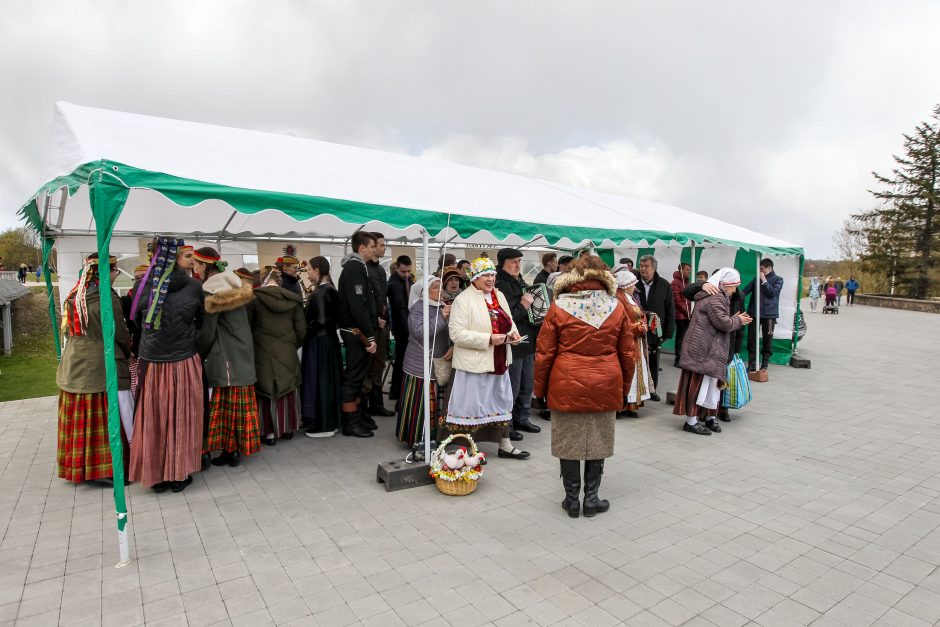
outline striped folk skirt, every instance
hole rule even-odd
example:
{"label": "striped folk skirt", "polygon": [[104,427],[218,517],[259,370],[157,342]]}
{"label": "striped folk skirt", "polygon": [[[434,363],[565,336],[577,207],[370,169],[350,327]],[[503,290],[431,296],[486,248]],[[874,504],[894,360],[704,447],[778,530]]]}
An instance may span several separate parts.
{"label": "striped folk skirt", "polygon": [[[112,463],[108,430],[108,405],[106,392],[90,393],[75,393],[60,391],[58,405],[57,460],[58,477],[76,483],[112,477]],[[126,438],[122,439],[126,458]]]}
{"label": "striped folk skirt", "polygon": [[703,385],[704,375],[683,369],[680,376],[673,414],[688,417],[694,417],[704,420],[716,417],[718,408],[709,408],[698,405],[698,401]]}
{"label": "striped folk skirt", "polygon": [[208,441],[207,439],[206,451],[219,450],[226,452],[238,452],[241,456],[246,457],[260,450],[260,430],[258,409],[254,386],[230,386],[214,388],[210,400]]}
{"label": "striped folk skirt", "polygon": [[[403,373],[396,430],[398,440],[411,446],[423,439],[424,419],[424,405],[423,401],[424,385],[424,378]],[[438,388],[436,381],[432,380],[430,384],[430,412],[431,420],[430,429],[431,439],[435,438],[437,426]]]}
{"label": "striped folk skirt", "polygon": [[259,408],[264,437],[272,436],[279,437],[286,433],[292,433],[298,430],[300,419],[300,395],[297,389],[276,399],[269,398],[259,393],[257,397],[257,403]]}
{"label": "striped folk skirt", "polygon": [[142,359],[138,360],[139,373],[138,392],[131,449],[129,473],[130,480],[141,482],[146,488],[165,481],[182,481],[201,468],[203,418],[202,395],[202,365],[198,354],[187,359],[175,362],[149,362]]}

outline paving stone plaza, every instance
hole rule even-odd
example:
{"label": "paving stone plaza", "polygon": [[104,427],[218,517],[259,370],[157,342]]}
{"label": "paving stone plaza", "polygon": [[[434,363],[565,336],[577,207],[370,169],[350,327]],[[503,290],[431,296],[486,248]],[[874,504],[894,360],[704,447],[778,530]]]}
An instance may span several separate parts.
{"label": "paving stone plaza", "polygon": [[[432,486],[388,493],[375,480],[376,462],[404,456],[393,437],[394,419],[380,419],[379,437],[284,440],[235,467],[201,472],[183,494],[155,494],[135,484],[128,488],[132,564],[120,570],[111,491],[70,484],[55,477],[56,421],[54,397],[0,404],[0,624],[35,625],[455,625],[745,625],[928,625],[940,622],[940,433],[931,397],[937,388],[940,316],[857,306],[834,316],[807,314],[808,332],[800,354],[813,360],[811,371],[772,366],[770,382],[756,386],[756,400],[711,438],[684,433],[667,404],[650,404],[637,419],[618,420],[616,454],[607,464],[600,495],[612,502],[608,514],[570,520],[559,505],[563,495],[557,460],[549,455],[549,423],[534,419],[544,430],[521,443],[534,454],[528,462],[492,458],[477,493],[461,498],[443,496]],[[674,389],[679,371],[666,365],[660,390]]]}

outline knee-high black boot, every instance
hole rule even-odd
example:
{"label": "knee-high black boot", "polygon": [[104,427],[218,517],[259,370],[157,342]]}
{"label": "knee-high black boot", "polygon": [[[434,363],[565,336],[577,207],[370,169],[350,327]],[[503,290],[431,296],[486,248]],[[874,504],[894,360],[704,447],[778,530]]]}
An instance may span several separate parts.
{"label": "knee-high black boot", "polygon": [[584,472],[584,493],[583,510],[585,517],[592,517],[597,513],[603,513],[608,511],[610,505],[608,501],[598,498],[598,492],[600,485],[603,472],[604,460],[586,460]]}
{"label": "knee-high black boot", "polygon": [[580,460],[569,460],[561,459],[560,461],[562,482],[565,490],[566,496],[561,505],[572,519],[579,517],[580,503],[581,477],[580,464]]}

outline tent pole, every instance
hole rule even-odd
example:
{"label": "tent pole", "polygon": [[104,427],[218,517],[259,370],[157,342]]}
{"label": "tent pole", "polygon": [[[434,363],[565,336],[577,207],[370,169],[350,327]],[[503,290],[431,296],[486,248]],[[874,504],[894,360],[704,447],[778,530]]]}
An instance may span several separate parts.
{"label": "tent pole", "polygon": [[[696,245],[694,240],[690,240],[691,253],[690,256],[690,267],[691,265],[689,282],[691,285],[693,279],[696,277],[697,270],[696,263]],[[694,301],[689,301],[689,313],[691,313],[694,308]],[[681,258],[680,260],[680,274],[681,272]]]}
{"label": "tent pole", "polygon": [[[48,217],[48,212],[51,205],[51,197],[47,194],[39,232],[41,248],[41,264],[47,295],[49,314],[51,322],[57,359],[61,360],[62,343],[59,333],[59,325],[56,319],[55,301],[50,273],[49,258],[56,240],[48,235],[46,226]],[[60,295],[62,287],[60,285]]]}
{"label": "tent pole", "polygon": [[128,519],[125,495],[122,432],[118,395],[118,384],[115,354],[115,313],[111,297],[110,267],[108,263],[110,243],[113,230],[128,197],[129,189],[111,180],[103,180],[108,171],[99,171],[89,185],[91,206],[95,221],[99,260],[99,291],[102,296],[100,300],[106,386],[106,395],[108,406],[108,434],[112,465],[113,488],[118,534],[120,561],[115,567],[121,568],[130,563],[126,529]]}
{"label": "tent pole", "polygon": [[762,332],[762,327],[760,319],[760,302],[761,298],[760,263],[761,257],[760,252],[756,252],[757,273],[755,277],[755,287],[751,297],[755,299],[755,318],[754,322],[756,358],[756,365],[758,372],[761,367],[761,354]]}
{"label": "tent pole", "polygon": [[[422,311],[423,321],[422,330],[424,351],[422,396],[423,410],[423,430],[425,462],[430,464],[430,384],[431,380],[430,361],[429,316],[429,298],[426,292],[422,302]],[[429,239],[427,230],[422,227],[422,281],[426,282],[429,276]]]}

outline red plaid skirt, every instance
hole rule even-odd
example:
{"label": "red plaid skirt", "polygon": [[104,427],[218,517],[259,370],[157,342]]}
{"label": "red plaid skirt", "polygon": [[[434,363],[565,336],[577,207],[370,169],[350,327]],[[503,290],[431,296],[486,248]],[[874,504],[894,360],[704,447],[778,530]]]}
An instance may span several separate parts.
{"label": "red plaid skirt", "polygon": [[108,431],[108,406],[106,393],[73,393],[60,391],[58,405],[58,441],[57,454],[58,476],[76,483],[112,477],[112,467]]}
{"label": "red plaid skirt", "polygon": [[214,388],[210,399],[209,428],[206,451],[221,450],[227,452],[238,451],[241,456],[246,457],[260,450],[260,435],[259,417],[254,386],[231,386]]}

